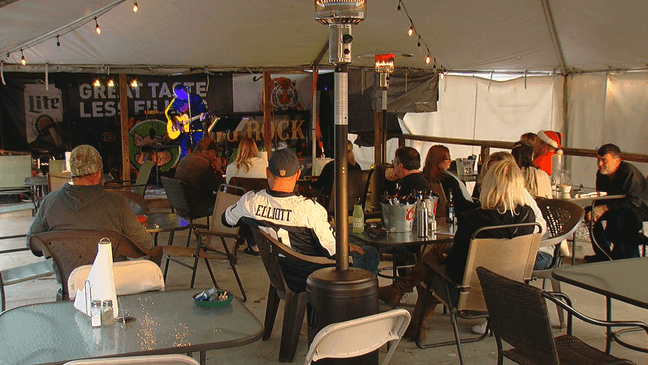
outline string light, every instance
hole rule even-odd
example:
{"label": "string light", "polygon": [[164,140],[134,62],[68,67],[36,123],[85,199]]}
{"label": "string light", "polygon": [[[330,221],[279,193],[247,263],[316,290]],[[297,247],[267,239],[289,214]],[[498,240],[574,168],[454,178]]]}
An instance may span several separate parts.
{"label": "string light", "polygon": [[139,9],[139,7],[137,1],[134,1],[132,7],[132,11],[135,13],[137,13]]}
{"label": "string light", "polygon": [[111,79],[110,79],[107,84],[108,87],[114,87],[115,85],[113,80]]}
{"label": "string light", "polygon": [[99,35],[103,32],[102,31],[98,23],[97,18],[98,17],[94,17],[95,23],[96,24],[95,28],[95,32]]}
{"label": "string light", "polygon": [[93,84],[94,87],[100,87],[101,85],[101,83],[99,79],[95,79],[94,83]]}
{"label": "string light", "polygon": [[131,87],[135,88],[140,86],[139,85],[139,84],[137,80],[135,79],[133,79],[131,83]]}
{"label": "string light", "polygon": [[[417,45],[418,49],[422,52],[424,47],[427,52],[425,58],[425,64],[431,64],[433,60],[430,50],[427,44],[420,34],[416,30],[416,28],[412,19],[408,12],[403,0],[398,0],[397,10],[400,15],[401,9],[405,14],[410,22],[410,26],[407,31],[408,36],[412,36],[417,33]],[[434,60],[435,66],[436,68],[436,60]]]}
{"label": "string light", "polygon": [[56,36],[57,42],[56,44],[58,48],[59,47],[61,46],[60,41],[60,36],[58,35]]}
{"label": "string light", "polygon": [[20,61],[23,66],[26,65],[27,62],[26,61],[23,50],[21,48],[21,54],[22,56]]}

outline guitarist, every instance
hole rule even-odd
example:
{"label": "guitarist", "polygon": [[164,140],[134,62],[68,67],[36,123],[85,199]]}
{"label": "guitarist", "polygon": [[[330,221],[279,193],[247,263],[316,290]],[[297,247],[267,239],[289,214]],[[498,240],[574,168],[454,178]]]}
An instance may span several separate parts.
{"label": "guitarist", "polygon": [[[202,122],[207,114],[207,108],[205,103],[199,95],[190,92],[186,86],[178,83],[173,90],[175,96],[164,112],[168,120],[168,126],[175,131],[186,132],[188,133],[181,133],[180,140],[180,159],[187,155],[193,148],[203,137],[203,130]],[[199,119],[189,123],[188,128],[181,121],[200,115]]]}

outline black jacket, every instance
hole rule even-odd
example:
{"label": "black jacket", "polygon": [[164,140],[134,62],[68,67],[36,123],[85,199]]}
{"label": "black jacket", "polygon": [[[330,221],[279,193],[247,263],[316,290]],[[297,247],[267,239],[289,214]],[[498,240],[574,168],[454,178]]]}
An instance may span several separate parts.
{"label": "black jacket", "polygon": [[597,191],[603,191],[611,195],[623,194],[627,196],[623,199],[608,201],[602,200],[599,204],[607,204],[611,210],[626,207],[631,208],[638,216],[642,220],[648,219],[648,182],[641,172],[633,165],[625,161],[622,161],[617,170],[612,176],[604,175],[597,171],[596,178],[596,187]]}

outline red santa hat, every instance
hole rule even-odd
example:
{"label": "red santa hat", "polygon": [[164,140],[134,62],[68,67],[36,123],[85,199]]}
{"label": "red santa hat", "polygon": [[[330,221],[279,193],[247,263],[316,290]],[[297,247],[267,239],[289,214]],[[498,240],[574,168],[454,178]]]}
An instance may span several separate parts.
{"label": "red santa hat", "polygon": [[541,131],[537,133],[538,138],[550,146],[556,149],[561,149],[562,134],[558,132],[546,130],[541,130]]}

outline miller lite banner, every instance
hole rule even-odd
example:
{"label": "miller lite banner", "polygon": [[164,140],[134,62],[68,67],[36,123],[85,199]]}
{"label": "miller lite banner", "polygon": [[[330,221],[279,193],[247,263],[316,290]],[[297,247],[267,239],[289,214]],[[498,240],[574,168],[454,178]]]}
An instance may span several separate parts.
{"label": "miller lite banner", "polygon": [[[61,90],[57,89],[54,85],[49,84],[49,90],[47,90],[44,84],[29,84],[25,85],[24,94],[25,118],[26,135],[28,143],[34,142],[41,133],[57,133],[53,127],[57,124],[61,122],[63,118]],[[61,137],[56,134],[56,137],[52,136],[55,139]]]}

